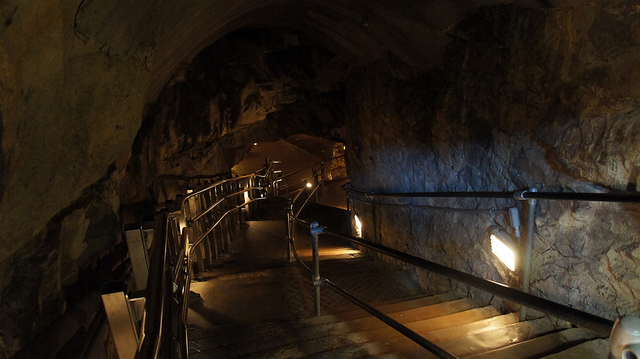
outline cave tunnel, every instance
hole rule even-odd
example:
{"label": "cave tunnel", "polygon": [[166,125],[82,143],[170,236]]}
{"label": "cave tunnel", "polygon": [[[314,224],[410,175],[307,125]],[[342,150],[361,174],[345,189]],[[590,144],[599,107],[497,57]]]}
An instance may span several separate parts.
{"label": "cave tunnel", "polygon": [[[324,162],[325,199],[341,211],[324,213],[324,218],[345,216],[349,235],[520,290],[523,284],[522,273],[510,269],[492,254],[488,232],[497,228],[506,230],[519,247],[530,231],[533,243],[528,293],[612,321],[619,317],[640,315],[640,215],[637,191],[640,157],[640,2],[636,0],[602,1],[553,0],[415,1],[356,0],[347,2],[271,0],[255,1],[199,0],[184,3],[169,1],[82,0],[43,2],[4,0],[0,5],[0,223],[3,229],[0,246],[0,357],[77,357],[101,307],[101,285],[126,278],[129,260],[125,229],[150,222],[190,193],[225,178],[239,178],[277,160],[283,173]],[[378,264],[401,268],[401,280],[378,271],[376,284],[391,291],[399,282],[412,281],[422,292],[482,303],[507,316],[520,306],[455,280],[445,279],[356,246],[349,256],[370,256]],[[625,201],[585,200],[567,195],[561,199],[518,200],[517,192],[530,189],[553,194],[593,194]],[[609,339],[592,333],[574,340],[585,344],[581,353],[608,353]],[[511,197],[451,196],[375,196],[373,194],[514,193]],[[98,342],[104,357],[117,357],[109,331],[93,330],[104,334]],[[547,315],[530,310],[527,333],[533,333]],[[552,330],[566,336],[580,328],[556,320]],[[384,356],[368,345],[359,355]],[[345,350],[330,357],[354,357],[356,351]],[[443,346],[455,349],[465,345],[445,340]],[[521,220],[522,232],[516,231],[513,214]],[[192,348],[194,357],[208,357]],[[546,338],[542,328],[534,336]],[[265,350],[262,357],[275,357]]]}

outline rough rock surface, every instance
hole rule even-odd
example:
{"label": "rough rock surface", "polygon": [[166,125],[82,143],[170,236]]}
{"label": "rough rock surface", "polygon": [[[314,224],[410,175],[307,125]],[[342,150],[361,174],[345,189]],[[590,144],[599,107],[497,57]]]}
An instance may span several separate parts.
{"label": "rough rock surface", "polygon": [[2,291],[0,298],[0,316],[3,324],[0,328],[0,357],[9,357],[24,345],[26,340],[45,328],[55,319],[65,311],[69,303],[74,303],[86,292],[99,290],[100,280],[105,280],[100,274],[113,268],[101,268],[99,263],[104,254],[110,252],[119,240],[119,188],[123,170],[114,166],[105,177],[83,191],[80,197],[67,208],[50,220],[45,229],[31,239],[3,263],[0,269],[0,287]]}
{"label": "rough rock surface", "polygon": [[344,90],[341,85],[349,67],[333,54],[301,34],[286,30],[247,29],[229,34],[196,57],[191,65],[176,74],[176,79],[165,88],[145,121],[133,147],[133,152],[123,186],[123,203],[155,202],[170,199],[177,191],[162,178],[179,177],[192,178],[197,176],[227,172],[240,160],[254,142],[269,141],[304,132],[335,137],[334,129],[344,124]]}
{"label": "rough rock surface", "polygon": [[[355,186],[367,190],[512,190],[534,185],[546,190],[638,190],[639,1],[521,0],[501,7],[502,0],[470,1],[356,0],[341,3],[318,0],[210,1],[139,0],[134,6],[124,0],[26,2],[5,0],[0,5],[0,224],[5,230],[0,238],[0,286],[2,297],[1,357],[6,358],[65,307],[65,289],[111,245],[117,232],[120,173],[124,172],[122,200],[126,203],[149,202],[160,186],[153,176],[187,176],[228,170],[245,145],[259,139],[272,139],[295,132],[323,133],[343,111],[334,104],[344,102],[349,115],[348,166]],[[534,291],[610,317],[618,313],[637,312],[638,245],[637,206],[542,202],[538,220]],[[376,214],[379,229],[393,245],[438,259],[448,253],[454,266],[499,279],[506,274],[497,262],[477,262],[477,256],[490,260],[483,243],[486,225],[505,220],[486,213],[440,212],[425,208],[403,209],[388,206]],[[295,28],[321,45],[296,46],[296,36],[249,39],[244,53],[228,38],[218,43],[220,53],[209,53],[192,62],[196,54],[234,30],[250,25]],[[457,202],[415,203],[434,206],[503,207],[511,203]],[[358,70],[348,73],[321,48],[326,48]],[[347,75],[344,97],[332,86],[341,82],[341,75]],[[417,220],[408,233],[404,230],[405,214]],[[445,236],[435,223],[449,223]],[[562,283],[551,278],[557,272],[567,280]],[[256,57],[255,50],[277,48]],[[168,189],[162,196],[171,198],[176,191]],[[132,153],[128,171],[123,162]],[[399,243],[391,234],[401,233]]]}
{"label": "rough rock surface", "polygon": [[[420,76],[391,58],[363,68],[349,87],[350,107],[347,132],[352,134],[347,143],[349,174],[355,188],[368,191],[416,192],[425,191],[513,191],[534,186],[543,191],[570,191],[589,192],[637,190],[640,134],[640,39],[638,35],[640,9],[635,2],[615,2],[603,7],[533,10],[512,6],[494,6],[478,12],[450,30],[456,40],[449,46],[447,70]],[[640,210],[637,204],[620,205],[577,202],[540,201],[536,222],[532,292],[611,319],[626,313],[640,314],[638,305],[640,268]],[[405,200],[400,203],[380,200],[374,213],[370,198],[353,203],[370,236],[405,251],[490,279],[512,284],[514,279],[490,254],[486,229],[493,225],[506,225],[504,214],[424,208],[420,206],[478,209],[524,207],[515,201],[461,200]],[[449,285],[428,279],[424,285]]]}

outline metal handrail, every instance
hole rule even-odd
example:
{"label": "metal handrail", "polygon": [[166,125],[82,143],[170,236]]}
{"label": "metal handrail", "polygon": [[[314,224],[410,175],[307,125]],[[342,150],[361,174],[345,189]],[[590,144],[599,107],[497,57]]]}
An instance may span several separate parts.
{"label": "metal handrail", "polygon": [[[347,235],[335,233],[323,228],[318,232],[318,226],[314,227],[312,223],[302,220],[298,217],[308,200],[320,186],[320,180],[309,195],[300,209],[294,215],[292,203],[288,215],[290,243],[289,247],[298,262],[302,264],[304,268],[312,273],[316,292],[315,300],[316,314],[320,313],[319,286],[325,285],[386,323],[407,337],[441,358],[455,358],[455,357],[424,338],[355,297],[343,289],[337,286],[325,278],[319,277],[317,233],[324,233],[337,237],[405,262],[509,300],[527,307],[532,308],[591,330],[604,337],[608,336],[613,326],[613,321],[582,311],[491,281],[438,264],[373,242]],[[604,194],[567,194],[554,197],[550,194],[537,192],[533,189],[529,191],[509,192],[455,192],[411,193],[368,193],[347,188],[348,192],[356,193],[369,197],[426,197],[513,198],[521,200],[546,199],[587,199],[612,202],[633,202],[640,201],[640,196],[631,195],[627,196]],[[297,223],[301,223],[310,226],[313,237],[312,247],[314,254],[314,269],[312,270],[305,264],[297,253],[295,246],[294,231],[291,227]],[[302,191],[294,198],[297,200]]]}
{"label": "metal handrail", "polygon": [[[271,161],[265,169],[249,175],[223,180],[185,197],[180,203],[179,211],[160,214],[156,222],[157,234],[148,285],[149,291],[147,296],[148,300],[145,311],[144,338],[136,355],[137,358],[188,358],[188,342],[186,326],[191,279],[193,275],[194,253],[201,243],[232,213],[258,200],[266,199],[261,192],[260,197],[244,199],[241,204],[234,199],[231,208],[225,206],[224,213],[209,218],[212,213],[230,200],[247,192],[264,191],[267,187],[252,185],[266,179],[266,186],[274,186],[274,164],[278,161]],[[198,237],[190,243],[190,237],[196,234],[193,229],[198,226]],[[179,310],[179,317],[172,317],[174,311],[170,307]],[[212,219],[202,223],[202,219]],[[196,213],[191,213],[193,207]]]}
{"label": "metal handrail", "polygon": [[[164,325],[162,325],[164,319],[166,299],[166,281],[164,280],[167,269],[167,240],[168,214],[165,212],[158,215],[154,232],[157,236],[152,245],[145,309],[144,322],[142,326],[143,332],[138,350],[136,354],[136,358],[156,358],[160,357]],[[148,312],[159,313],[159,315],[153,316],[148,316]]]}
{"label": "metal handrail", "polygon": [[[441,275],[487,292],[565,320],[574,324],[591,330],[602,336],[609,336],[613,325],[613,321],[582,311],[530,294],[526,293],[499,283],[491,281],[418,257],[414,256],[380,244],[348,235],[336,233],[325,229],[324,233],[376,251],[402,261]],[[297,218],[296,221],[310,227],[311,223]]]}
{"label": "metal handrail", "polygon": [[297,261],[308,271],[312,274],[315,293],[314,298],[316,315],[320,315],[320,286],[325,285],[348,300],[359,306],[408,338],[437,356],[442,359],[457,359],[457,357],[451,354],[418,334],[409,328],[367,304],[325,278],[321,278],[319,270],[319,256],[318,241],[317,234],[324,230],[323,228],[318,231],[319,227],[312,228],[313,239],[312,241],[313,263],[313,270],[304,263],[296,250],[293,226],[297,223],[312,224],[298,218],[300,214],[309,201],[324,183],[324,163],[321,168],[317,170],[312,174],[311,178],[316,178],[316,184],[307,197],[299,209],[294,214],[294,205],[304,191],[301,190],[290,203],[287,217],[289,249],[288,257],[291,258],[291,251]]}
{"label": "metal handrail", "polygon": [[534,199],[559,200],[588,201],[611,202],[640,203],[640,194],[636,193],[626,192],[594,193],[560,192],[535,192],[526,190],[511,192],[488,191],[470,192],[412,192],[408,193],[382,192],[367,192],[345,187],[345,191],[367,197],[386,197],[409,198],[484,198],[525,200]]}
{"label": "metal handrail", "polygon": [[[289,207],[288,220],[289,250],[292,251],[295,258],[304,268],[312,274],[315,294],[314,295],[314,303],[316,315],[320,315],[320,286],[326,286],[345,298],[368,312],[403,335],[437,356],[442,359],[457,359],[457,357],[446,351],[399,322],[374,308],[333,283],[327,279],[320,276],[319,261],[318,234],[326,231],[326,227],[319,227],[316,222],[312,224],[298,218],[298,216],[308,201],[318,189],[324,179],[317,182],[317,184],[297,213],[293,215],[293,201]],[[312,239],[313,265],[313,270],[304,263],[298,253],[295,247],[294,231],[292,227],[296,223],[302,223],[311,227]]]}
{"label": "metal handrail", "polygon": [[235,211],[245,207],[247,205],[252,203],[256,201],[266,199],[264,198],[256,198],[245,202],[227,211],[204,233],[192,244],[192,247],[196,247],[221,223],[223,219],[224,219],[231,213]]}
{"label": "metal handrail", "polygon": [[443,359],[457,359],[457,357],[448,352],[421,336],[419,334],[405,326],[378,310],[359,299],[327,279],[324,279],[323,284],[334,291],[357,305],[397,331],[437,356]]}

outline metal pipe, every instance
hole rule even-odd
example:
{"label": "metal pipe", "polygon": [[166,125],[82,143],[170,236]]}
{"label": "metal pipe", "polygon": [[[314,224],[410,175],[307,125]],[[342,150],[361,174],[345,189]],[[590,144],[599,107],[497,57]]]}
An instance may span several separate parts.
{"label": "metal pipe", "polygon": [[[535,218],[537,199],[528,199],[527,234],[524,255],[523,277],[522,292],[529,293],[529,289],[532,265],[533,249],[533,243],[535,231]],[[526,320],[526,316],[527,310],[526,306],[521,306],[519,315],[521,321]],[[529,191],[534,194],[538,189],[532,188]]]}
{"label": "metal pipe", "polygon": [[[311,197],[315,194],[319,187],[322,182],[323,184],[323,180],[315,186],[313,190],[306,199],[300,208],[295,214],[295,217],[298,217],[303,209],[306,205]],[[296,200],[298,197],[297,195]]]}
{"label": "metal pipe", "polygon": [[193,246],[198,246],[203,239],[214,229],[218,226],[221,221],[231,212],[239,209],[244,207],[246,205],[256,201],[266,199],[264,198],[257,198],[247,201],[242,204],[235,207],[227,211],[204,233],[198,238],[198,240],[193,243]]}
{"label": "metal pipe", "polygon": [[319,234],[325,233],[324,232],[325,227],[320,227],[318,222],[311,222],[310,230],[312,237],[313,270],[314,298],[315,315],[319,317],[321,313],[320,302],[320,288],[323,284],[320,276],[319,269],[319,249],[318,240]]}
{"label": "metal pipe", "polygon": [[249,187],[245,189],[240,191],[239,191],[226,195],[221,199],[217,201],[210,206],[204,211],[191,219],[187,219],[187,223],[190,224],[194,223],[212,210],[217,206],[224,202],[227,198],[234,197],[238,195],[243,194],[248,191],[254,190],[258,190],[265,189],[262,187]]}
{"label": "metal pipe", "polygon": [[430,352],[443,359],[457,359],[457,357],[449,353],[421,336],[417,333],[383,313],[372,307],[326,279],[324,279],[324,284],[328,287],[349,300],[376,317],[394,329]]}
{"label": "metal pipe", "polygon": [[[520,304],[565,320],[591,330],[604,337],[609,335],[613,325],[613,321],[603,318],[557,303],[511,288],[499,283],[487,280],[414,256],[396,250],[370,241],[325,230],[325,234],[332,235],[379,252],[389,256],[471,286]],[[310,225],[309,222],[297,219],[298,222]]]}
{"label": "metal pipe", "polygon": [[589,201],[612,202],[640,203],[640,194],[627,192],[623,193],[573,193],[533,192],[528,191],[508,192],[493,192],[489,191],[469,192],[415,192],[411,193],[369,192],[360,191],[350,188],[345,188],[346,191],[368,197],[388,197],[411,198],[497,198],[509,199],[513,198],[521,200],[535,199],[558,200]]}
{"label": "metal pipe", "polygon": [[290,262],[292,261],[293,239],[294,239],[293,234],[293,218],[292,220],[293,212],[293,204],[289,202],[287,210],[287,261]]}

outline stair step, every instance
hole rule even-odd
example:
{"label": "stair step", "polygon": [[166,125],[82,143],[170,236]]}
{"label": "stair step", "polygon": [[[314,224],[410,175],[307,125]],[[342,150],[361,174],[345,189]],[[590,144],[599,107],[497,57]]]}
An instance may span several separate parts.
{"label": "stair step", "polygon": [[596,336],[594,332],[581,328],[571,328],[532,339],[469,357],[475,359],[505,359],[531,357],[540,357],[561,351],[570,347],[595,338]]}
{"label": "stair step", "polygon": [[[196,329],[189,332],[189,339],[192,340],[215,337],[229,338],[240,336],[242,332],[248,332],[247,335],[253,336],[258,335],[262,332],[267,333],[279,333],[275,331],[277,327],[288,327],[303,328],[309,326],[329,324],[336,322],[352,320],[370,316],[370,314],[359,308],[355,309],[351,306],[348,311],[340,311],[317,317],[313,317],[296,321],[274,321],[250,323],[242,323],[223,325],[214,328],[204,329]],[[436,304],[459,299],[461,296],[451,293],[445,293],[428,296],[421,296],[410,300],[395,299],[373,303],[373,306],[385,313],[394,313]]]}
{"label": "stair step", "polygon": [[[277,357],[286,353],[286,357],[298,357],[328,350],[328,348],[336,348],[351,344],[353,342],[346,333],[368,331],[387,327],[384,323],[376,318],[363,313],[368,316],[343,321],[342,315],[311,318],[312,326],[305,327],[287,326],[278,335],[274,335],[274,331],[259,334],[253,333],[253,338],[249,344],[239,348],[229,346],[216,349],[214,354],[205,357],[209,358],[229,358],[253,354],[257,357]],[[472,309],[476,305],[470,300],[466,298],[387,314],[399,322],[409,323]],[[192,346],[202,352],[213,349],[215,340],[209,339],[194,341]],[[309,324],[305,321],[300,321],[302,325]],[[278,341],[269,339],[274,339],[278,337]],[[194,352],[194,358],[198,357]]]}
{"label": "stair step", "polygon": [[[517,322],[518,318],[515,314],[500,315],[495,308],[489,306],[417,322],[405,325],[409,328],[432,341],[441,341],[479,333],[497,327],[510,325]],[[355,333],[359,336],[365,336],[365,340],[349,334],[355,345],[312,356],[310,358],[318,359],[367,357],[373,355],[377,356],[388,354],[394,347],[385,346],[384,342],[398,339],[406,339],[398,332],[388,327],[374,331],[362,333]],[[366,345],[358,345],[366,342]]]}
{"label": "stair step", "polygon": [[609,354],[609,339],[594,339],[570,348],[558,353],[546,356],[542,359],[601,359],[606,358]]}
{"label": "stair step", "polygon": [[[430,305],[461,299],[461,296],[450,292],[426,296],[425,294],[419,294],[405,298],[395,298],[377,302],[370,304],[377,309],[385,313],[390,313],[413,309]],[[360,314],[364,314],[363,310],[359,307],[355,305],[351,305],[343,307],[327,310],[324,316],[342,315],[348,312],[354,312],[353,315],[356,316]]]}
{"label": "stair step", "polygon": [[[490,327],[478,333],[453,339],[443,341],[439,341],[436,333],[420,333],[427,339],[433,342],[445,350],[459,357],[466,357],[483,353],[487,351],[503,347],[507,345],[537,337],[554,331],[556,328],[549,319],[543,318],[531,321],[516,323],[495,328]],[[394,358],[430,358],[430,353],[407,338],[402,337],[398,339],[386,342],[374,343],[378,346],[373,346],[368,349],[371,357]],[[386,353],[392,353],[387,355],[381,356]]]}

